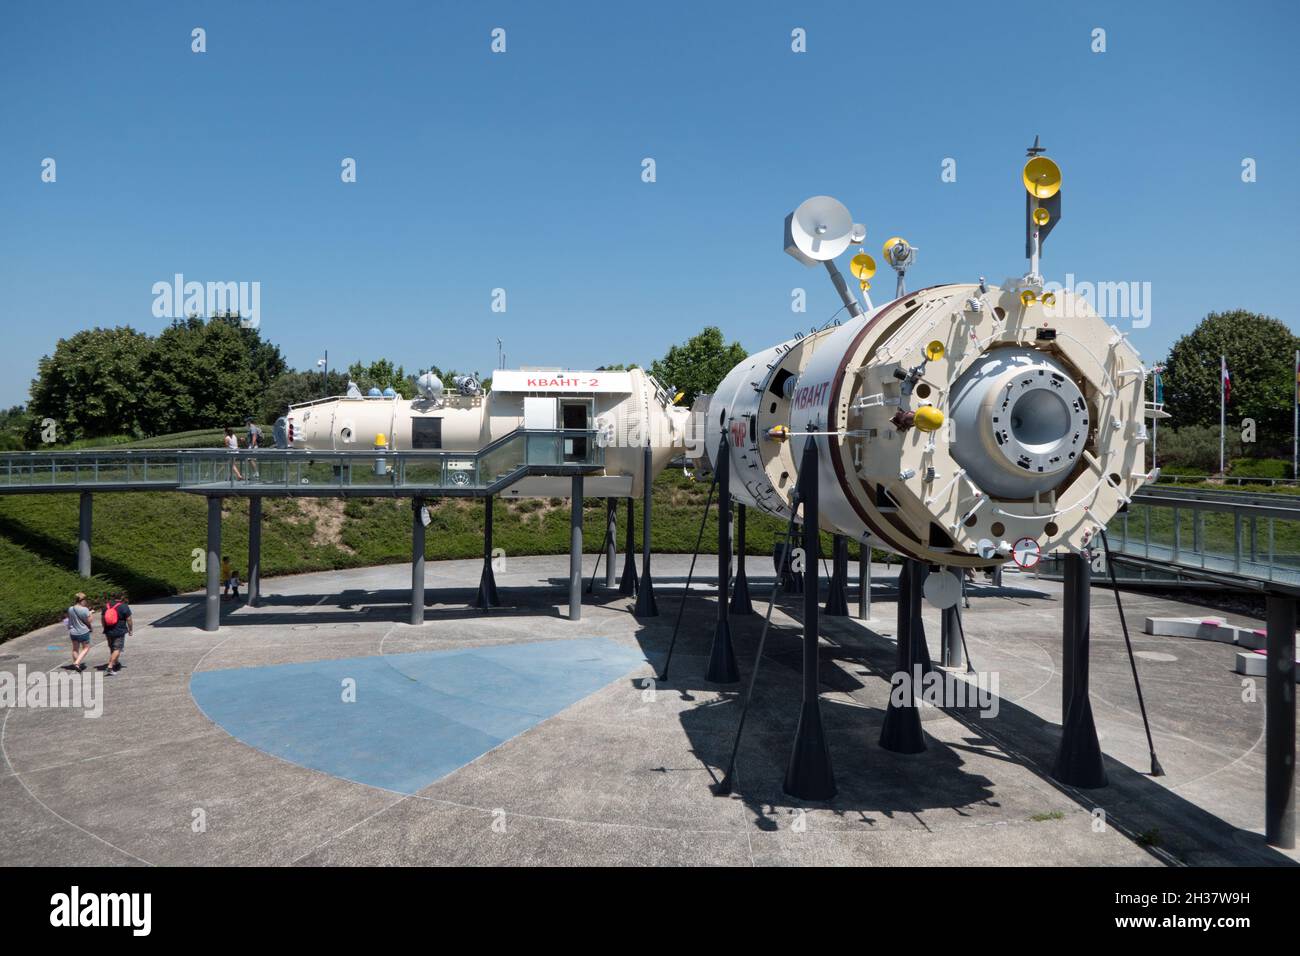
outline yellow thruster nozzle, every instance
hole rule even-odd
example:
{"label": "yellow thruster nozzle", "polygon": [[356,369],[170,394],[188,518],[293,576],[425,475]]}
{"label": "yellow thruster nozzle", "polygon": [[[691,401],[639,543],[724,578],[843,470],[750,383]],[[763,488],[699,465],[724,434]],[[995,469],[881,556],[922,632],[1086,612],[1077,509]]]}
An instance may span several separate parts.
{"label": "yellow thruster nozzle", "polygon": [[933,432],[940,428],[944,421],[944,414],[937,408],[931,405],[923,405],[915,411],[914,425],[920,430],[926,432]]}

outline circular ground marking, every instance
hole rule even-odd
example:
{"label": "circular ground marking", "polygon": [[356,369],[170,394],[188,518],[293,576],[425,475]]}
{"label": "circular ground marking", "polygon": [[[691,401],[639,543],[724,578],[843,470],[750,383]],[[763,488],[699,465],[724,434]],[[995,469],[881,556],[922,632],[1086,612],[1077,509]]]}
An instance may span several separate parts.
{"label": "circular ground marking", "polygon": [[1147,660],[1158,662],[1175,662],[1178,658],[1174,655],[1162,652],[1148,651],[1136,651],[1134,656]]}

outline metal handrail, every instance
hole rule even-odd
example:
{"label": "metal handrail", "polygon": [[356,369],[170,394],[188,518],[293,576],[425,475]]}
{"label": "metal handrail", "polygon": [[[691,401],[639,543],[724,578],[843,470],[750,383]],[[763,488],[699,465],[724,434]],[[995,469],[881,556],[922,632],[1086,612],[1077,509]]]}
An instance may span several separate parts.
{"label": "metal handrail", "polygon": [[[604,449],[596,429],[517,429],[475,450],[431,449],[337,449],[221,448],[156,450],[134,449],[92,449],[63,452],[14,452],[0,454],[0,493],[24,491],[168,489],[211,490],[219,486],[263,491],[307,481],[303,472],[323,466],[333,467],[335,480],[308,482],[316,488],[437,488],[479,490],[500,485],[501,475],[484,481],[482,466],[508,446],[521,444],[517,462],[503,461],[504,473],[517,477],[526,472],[566,474],[598,468],[604,464]],[[564,440],[584,440],[588,443],[582,457],[565,461]],[[251,470],[257,477],[256,483],[234,477],[234,466]],[[452,472],[473,472],[474,480],[457,483]],[[263,465],[279,475],[275,481],[261,480]],[[437,481],[423,480],[426,471],[437,472]],[[358,481],[351,478],[359,464]]]}

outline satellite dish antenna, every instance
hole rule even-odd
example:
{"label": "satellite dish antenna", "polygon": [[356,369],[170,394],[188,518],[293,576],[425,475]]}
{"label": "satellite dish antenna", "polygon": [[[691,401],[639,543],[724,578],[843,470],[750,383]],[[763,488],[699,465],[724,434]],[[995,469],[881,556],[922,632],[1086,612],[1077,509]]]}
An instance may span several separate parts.
{"label": "satellite dish antenna", "polygon": [[1024,166],[1022,177],[1026,189],[1034,198],[1047,199],[1055,195],[1061,188],[1061,172],[1059,166],[1046,156],[1034,156]]}
{"label": "satellite dish antenna", "polygon": [[854,223],[848,209],[840,202],[829,196],[816,196],[805,201],[798,206],[787,221],[787,238],[805,259],[814,261],[827,261],[835,259],[846,250],[858,232],[865,239],[865,227]]}

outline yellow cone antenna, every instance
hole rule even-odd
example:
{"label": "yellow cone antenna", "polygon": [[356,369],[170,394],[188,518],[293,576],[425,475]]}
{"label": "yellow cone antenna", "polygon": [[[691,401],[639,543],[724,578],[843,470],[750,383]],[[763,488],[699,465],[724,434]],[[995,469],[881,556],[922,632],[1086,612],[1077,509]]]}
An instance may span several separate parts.
{"label": "yellow cone antenna", "polygon": [[1033,219],[1034,223],[1040,226],[1046,225],[1051,218],[1049,210],[1043,207],[1038,207],[1033,212]]}
{"label": "yellow cone antenna", "polygon": [[1034,156],[1024,166],[1022,177],[1026,190],[1035,198],[1046,199],[1055,195],[1061,187],[1061,171],[1057,164],[1046,156]]}
{"label": "yellow cone antenna", "polygon": [[1023,306],[1027,307],[1033,304],[1036,299],[1036,295],[1032,290],[1026,289],[1020,295],[1020,300]]}
{"label": "yellow cone antenna", "polygon": [[850,273],[862,283],[868,280],[876,273],[876,263],[872,257],[864,253],[859,253],[852,258],[850,265]]}
{"label": "yellow cone antenna", "polygon": [[924,353],[927,359],[932,361],[936,361],[942,358],[945,353],[945,348],[942,341],[934,340],[927,345]]}
{"label": "yellow cone antenna", "polygon": [[1045,292],[1040,299],[1045,307],[1050,307],[1054,305],[1057,300],[1053,292]]}

